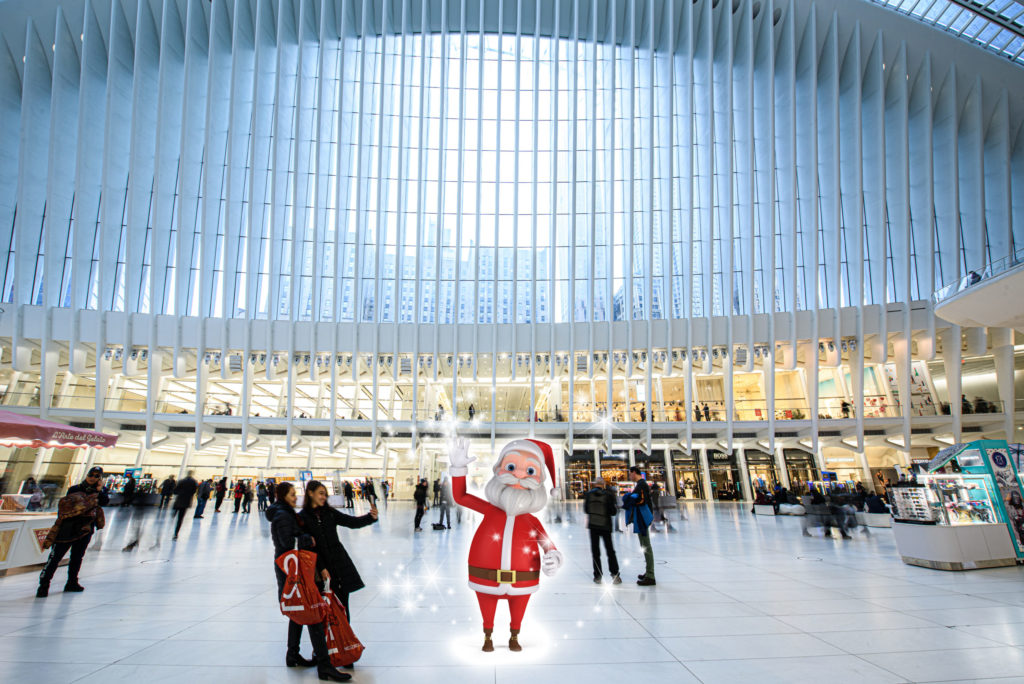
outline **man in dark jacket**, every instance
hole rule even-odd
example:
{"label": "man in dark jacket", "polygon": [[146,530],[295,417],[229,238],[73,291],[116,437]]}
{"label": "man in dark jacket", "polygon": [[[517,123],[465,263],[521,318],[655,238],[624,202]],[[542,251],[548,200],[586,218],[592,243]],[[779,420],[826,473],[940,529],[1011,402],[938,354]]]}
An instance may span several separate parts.
{"label": "man in dark jacket", "polygon": [[644,552],[646,567],[645,573],[639,576],[637,584],[641,586],[655,586],[654,558],[649,533],[649,523],[645,521],[645,515],[642,511],[643,506],[647,508],[649,513],[648,518],[653,518],[650,489],[648,483],[643,478],[639,466],[634,466],[629,469],[629,479],[635,483],[634,491],[629,495],[631,507],[633,511],[633,520],[634,530],[637,534]]}
{"label": "man in dark jacket", "polygon": [[[40,581],[36,596],[40,598],[47,597],[50,583],[60,562],[70,549],[71,554],[68,566],[68,578],[63,591],[70,592],[80,592],[85,590],[79,583],[78,578],[84,555],[96,526],[95,516],[91,514],[67,518],[61,524],[47,562],[40,574]],[[90,469],[83,483],[68,488],[67,496],[78,493],[97,496],[97,506],[102,507],[109,503],[109,497],[102,489],[102,481],[103,469],[97,466]]]}
{"label": "man in dark jacket", "polygon": [[166,478],[162,483],[160,488],[161,500],[158,508],[162,509],[169,504],[176,485],[175,477],[172,475]]}
{"label": "man in dark jacket", "polygon": [[194,517],[202,519],[207,503],[214,488],[214,485],[212,479],[206,479],[199,486],[197,497],[198,504]]}
{"label": "man in dark jacket", "polygon": [[175,500],[173,504],[173,509],[177,512],[177,517],[173,539],[176,541],[185,515],[187,511],[191,506],[192,500],[196,493],[198,486],[196,480],[192,477],[193,471],[189,470],[185,478],[180,481],[174,490]]}
{"label": "man in dark jacket", "polygon": [[343,489],[346,502],[346,507],[352,509],[354,508],[354,489],[350,481],[345,481]]}
{"label": "man in dark jacket", "polygon": [[426,478],[421,478],[414,491],[414,498],[416,505],[416,513],[414,527],[415,532],[423,531],[420,525],[425,511],[427,500],[427,492],[428,486]]}
{"label": "man in dark jacket", "polygon": [[128,479],[124,486],[122,494],[122,501],[121,506],[126,507],[131,506],[134,501],[135,493],[137,484],[132,473],[128,472]]}
{"label": "man in dark jacket", "polygon": [[435,479],[433,483],[433,503],[436,507],[440,502],[440,494],[441,488],[439,479]]}
{"label": "man in dark jacket", "polygon": [[609,570],[613,580],[613,584],[621,584],[618,563],[612,540],[613,523],[617,510],[614,493],[605,488],[605,481],[601,478],[597,478],[594,482],[594,487],[585,494],[584,501],[584,510],[587,515],[587,524],[589,531],[593,565],[594,583],[601,584],[603,574],[600,555],[600,542],[603,541],[608,558]]}

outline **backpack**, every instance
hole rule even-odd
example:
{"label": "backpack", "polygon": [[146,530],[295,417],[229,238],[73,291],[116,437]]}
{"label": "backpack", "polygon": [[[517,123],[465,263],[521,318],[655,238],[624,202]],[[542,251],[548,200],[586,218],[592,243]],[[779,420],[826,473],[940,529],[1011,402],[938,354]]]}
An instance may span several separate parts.
{"label": "backpack", "polygon": [[609,517],[607,502],[603,496],[594,496],[588,495],[585,504],[585,514],[592,516],[596,516]]}

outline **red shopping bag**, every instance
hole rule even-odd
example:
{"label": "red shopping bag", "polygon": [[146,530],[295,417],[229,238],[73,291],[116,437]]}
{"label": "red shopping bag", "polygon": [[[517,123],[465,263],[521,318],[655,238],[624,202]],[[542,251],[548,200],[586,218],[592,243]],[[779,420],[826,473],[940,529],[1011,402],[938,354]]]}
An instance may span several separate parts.
{"label": "red shopping bag", "polygon": [[318,589],[315,582],[316,554],[305,550],[291,550],[280,555],[275,561],[277,565],[287,576],[280,597],[280,608],[282,613],[292,621],[304,625],[322,623],[329,608],[325,599]]}
{"label": "red shopping bag", "polygon": [[323,596],[328,605],[327,616],[325,621],[327,646],[331,664],[336,667],[351,665],[359,660],[365,647],[355,635],[348,621],[344,608],[333,592],[328,589]]}

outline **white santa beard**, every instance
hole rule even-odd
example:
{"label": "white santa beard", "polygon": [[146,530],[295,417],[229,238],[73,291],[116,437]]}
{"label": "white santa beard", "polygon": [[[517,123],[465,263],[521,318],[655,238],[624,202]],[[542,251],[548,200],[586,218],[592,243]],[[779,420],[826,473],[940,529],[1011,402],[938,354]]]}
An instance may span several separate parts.
{"label": "white santa beard", "polygon": [[521,489],[507,485],[501,481],[500,476],[494,476],[485,486],[484,492],[488,501],[511,516],[527,513],[534,513],[543,509],[547,501],[547,493],[542,486],[532,489]]}

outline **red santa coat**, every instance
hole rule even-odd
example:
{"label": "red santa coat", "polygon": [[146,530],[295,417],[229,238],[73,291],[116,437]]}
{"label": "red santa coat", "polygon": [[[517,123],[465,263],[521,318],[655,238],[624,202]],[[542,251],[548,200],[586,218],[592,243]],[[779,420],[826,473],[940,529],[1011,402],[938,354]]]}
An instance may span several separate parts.
{"label": "red santa coat", "polygon": [[[484,516],[471,544],[468,561],[469,566],[489,570],[535,571],[539,573],[541,566],[541,556],[538,546],[546,552],[556,548],[538,519],[531,514],[509,515],[498,507],[466,492],[466,477],[453,477],[452,495],[456,503],[478,512]],[[539,578],[505,583],[470,576],[468,583],[470,588],[478,592],[502,596],[514,596],[534,593],[539,586]]]}

